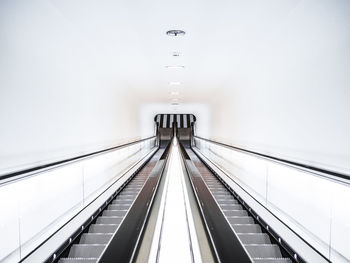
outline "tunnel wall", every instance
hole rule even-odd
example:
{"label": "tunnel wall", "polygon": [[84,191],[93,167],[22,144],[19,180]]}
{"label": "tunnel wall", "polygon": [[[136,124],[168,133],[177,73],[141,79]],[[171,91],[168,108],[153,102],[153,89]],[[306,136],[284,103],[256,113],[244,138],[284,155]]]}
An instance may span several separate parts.
{"label": "tunnel wall", "polygon": [[[251,48],[244,60],[240,62],[239,67],[236,71],[232,70],[231,89],[225,89],[220,92],[221,97],[212,108],[211,130],[210,139],[278,157],[344,173],[350,174],[350,103],[350,54],[349,50],[350,42],[350,32],[349,28],[350,18],[350,1],[299,1],[275,31],[265,33],[259,44]],[[200,129],[197,129],[198,135],[207,138]]]}
{"label": "tunnel wall", "polygon": [[[133,94],[128,93],[122,76],[117,77],[118,85],[113,79],[119,74],[109,53],[99,49],[94,37],[83,31],[62,14],[52,1],[2,1],[0,11],[0,121],[1,125],[0,148],[0,175],[10,172],[88,153],[140,139],[140,133],[137,113],[132,102]],[[71,5],[72,11],[76,7]],[[154,135],[152,129],[149,134]]]}

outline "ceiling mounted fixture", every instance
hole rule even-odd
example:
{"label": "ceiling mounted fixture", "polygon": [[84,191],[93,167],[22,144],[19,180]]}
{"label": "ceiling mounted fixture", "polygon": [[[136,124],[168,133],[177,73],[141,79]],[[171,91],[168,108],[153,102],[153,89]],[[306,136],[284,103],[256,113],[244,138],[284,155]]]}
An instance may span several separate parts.
{"label": "ceiling mounted fixture", "polygon": [[169,65],[164,67],[167,67],[165,68],[174,69],[181,69],[186,68],[184,66],[180,65]]}
{"label": "ceiling mounted fixture", "polygon": [[169,85],[181,85],[181,82],[169,82]]}
{"label": "ceiling mounted fixture", "polygon": [[185,35],[185,31],[181,30],[170,30],[166,32],[167,35],[172,36],[183,36]]}

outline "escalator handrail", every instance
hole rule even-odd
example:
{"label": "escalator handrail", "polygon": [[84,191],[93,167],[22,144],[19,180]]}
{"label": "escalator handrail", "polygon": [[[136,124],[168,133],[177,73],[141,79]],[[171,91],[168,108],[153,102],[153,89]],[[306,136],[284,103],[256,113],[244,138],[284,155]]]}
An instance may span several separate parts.
{"label": "escalator handrail", "polygon": [[297,169],[301,170],[329,179],[337,181],[344,183],[350,184],[350,174],[345,174],[338,172],[325,169],[293,161],[292,161],[277,157],[249,150],[235,146],[215,141],[198,136],[193,136],[195,138],[209,142],[215,144],[231,149],[261,158],[287,166],[290,166]]}
{"label": "escalator handrail", "polygon": [[58,161],[53,162],[32,167],[12,172],[6,174],[0,175],[0,185],[4,183],[8,183],[12,178],[17,177],[14,179],[20,179],[32,175],[33,173],[40,172],[68,164],[79,161],[83,159],[91,158],[96,156],[102,154],[126,147],[149,140],[156,138],[156,136],[152,136],[143,139],[134,141],[127,143],[115,146],[89,153],[69,158]]}

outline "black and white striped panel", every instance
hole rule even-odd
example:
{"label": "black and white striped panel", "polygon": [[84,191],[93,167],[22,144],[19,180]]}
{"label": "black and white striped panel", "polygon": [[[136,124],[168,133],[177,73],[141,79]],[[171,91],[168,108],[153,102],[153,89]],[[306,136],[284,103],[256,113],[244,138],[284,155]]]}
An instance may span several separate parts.
{"label": "black and white striped panel", "polygon": [[177,126],[177,128],[190,128],[192,124],[196,121],[196,117],[192,114],[157,114],[154,119],[157,124],[159,128],[173,128],[174,123],[176,122]]}

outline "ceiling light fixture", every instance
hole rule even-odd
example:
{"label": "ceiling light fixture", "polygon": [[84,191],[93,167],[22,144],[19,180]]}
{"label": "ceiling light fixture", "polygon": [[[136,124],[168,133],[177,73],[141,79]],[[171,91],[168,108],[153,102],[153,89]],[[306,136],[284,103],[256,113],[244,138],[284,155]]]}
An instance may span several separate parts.
{"label": "ceiling light fixture", "polygon": [[170,30],[166,32],[167,35],[172,36],[181,36],[185,35],[185,31],[181,30]]}
{"label": "ceiling light fixture", "polygon": [[164,67],[167,67],[165,68],[172,69],[181,69],[186,68],[184,66],[180,65],[169,65]]}

